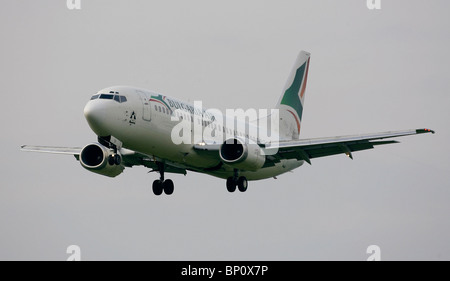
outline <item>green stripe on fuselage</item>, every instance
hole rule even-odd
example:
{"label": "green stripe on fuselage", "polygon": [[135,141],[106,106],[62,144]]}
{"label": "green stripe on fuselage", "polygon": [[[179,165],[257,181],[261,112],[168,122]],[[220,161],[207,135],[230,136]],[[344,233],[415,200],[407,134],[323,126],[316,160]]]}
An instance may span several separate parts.
{"label": "green stripe on fuselage", "polygon": [[172,112],[172,110],[168,104],[164,101],[162,95],[154,96],[153,95],[150,97],[156,100],[161,101],[168,109],[169,110]]}
{"label": "green stripe on fuselage", "polygon": [[301,103],[299,94],[301,85],[302,85],[304,74],[306,67],[307,63],[304,63],[301,67],[297,69],[295,77],[291,86],[286,91],[281,101],[281,104],[287,105],[293,108],[297,113],[301,121],[303,107]]}

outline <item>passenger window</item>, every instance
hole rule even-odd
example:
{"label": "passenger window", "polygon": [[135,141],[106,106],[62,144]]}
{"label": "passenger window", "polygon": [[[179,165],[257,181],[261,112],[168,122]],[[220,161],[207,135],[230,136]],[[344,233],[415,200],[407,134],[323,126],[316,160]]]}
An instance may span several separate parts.
{"label": "passenger window", "polygon": [[165,112],[166,114],[164,106],[162,109],[164,114]]}
{"label": "passenger window", "polygon": [[155,111],[159,110],[158,109],[156,104],[154,107],[155,107]]}
{"label": "passenger window", "polygon": [[159,112],[161,112],[162,111],[160,106],[158,106]]}

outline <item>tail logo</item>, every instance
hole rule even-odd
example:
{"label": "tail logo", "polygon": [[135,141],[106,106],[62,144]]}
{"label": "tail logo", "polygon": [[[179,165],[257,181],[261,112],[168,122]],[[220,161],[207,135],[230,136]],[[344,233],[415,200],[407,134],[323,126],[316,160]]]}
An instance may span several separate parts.
{"label": "tail logo", "polygon": [[[303,106],[300,99],[303,98],[305,92],[307,80],[309,65],[309,57],[307,62],[297,69],[292,85],[287,89],[282,98],[281,103],[282,104],[292,107],[296,112],[299,118],[301,119],[303,108]],[[296,117],[296,120],[299,124],[299,119],[298,121]]]}

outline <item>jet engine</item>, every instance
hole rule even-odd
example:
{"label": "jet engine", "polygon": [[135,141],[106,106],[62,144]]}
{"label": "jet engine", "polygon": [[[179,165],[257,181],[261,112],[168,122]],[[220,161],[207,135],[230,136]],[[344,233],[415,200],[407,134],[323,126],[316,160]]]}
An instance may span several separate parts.
{"label": "jet engine", "polygon": [[264,166],[265,160],[265,156],[262,150],[259,145],[249,140],[244,141],[238,138],[232,138],[227,140],[221,145],[220,150],[220,157],[223,162],[235,168],[242,170],[255,171],[259,169]]}
{"label": "jet engine", "polygon": [[116,153],[111,149],[104,146],[98,143],[89,144],[82,149],[79,158],[80,162],[83,167],[88,170],[95,173],[110,177],[115,177],[123,172],[124,166],[121,164],[122,160],[120,155]]}

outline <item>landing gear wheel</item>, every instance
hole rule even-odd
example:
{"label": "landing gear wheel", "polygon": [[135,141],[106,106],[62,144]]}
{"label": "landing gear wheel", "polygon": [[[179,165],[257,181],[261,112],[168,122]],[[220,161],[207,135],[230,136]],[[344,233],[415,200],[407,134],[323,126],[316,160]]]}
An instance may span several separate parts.
{"label": "landing gear wheel", "polygon": [[172,180],[168,179],[169,180],[165,180],[162,185],[163,187],[164,192],[166,195],[170,195],[173,194],[174,190],[174,184]]}
{"label": "landing gear wheel", "polygon": [[118,154],[113,154],[108,157],[108,161],[109,165],[113,166],[114,165],[119,165],[121,164],[121,160],[122,160],[120,155]]}
{"label": "landing gear wheel", "polygon": [[153,183],[152,187],[153,191],[154,194],[158,196],[162,194],[163,190],[163,182],[159,180],[155,180]]}
{"label": "landing gear wheel", "polygon": [[115,160],[113,155],[111,155],[108,157],[108,161],[109,165],[113,166],[115,164]]}
{"label": "landing gear wheel", "polygon": [[114,158],[113,161],[114,159],[114,164],[116,165],[120,165],[122,160],[120,155],[118,154],[114,154]]}
{"label": "landing gear wheel", "polygon": [[226,186],[228,191],[232,193],[233,192],[236,190],[236,184],[237,184],[233,177],[229,177],[228,179],[227,177]]}
{"label": "landing gear wheel", "polygon": [[237,183],[239,191],[244,192],[247,190],[248,186],[248,182],[246,178],[242,176],[240,178],[239,176]]}

